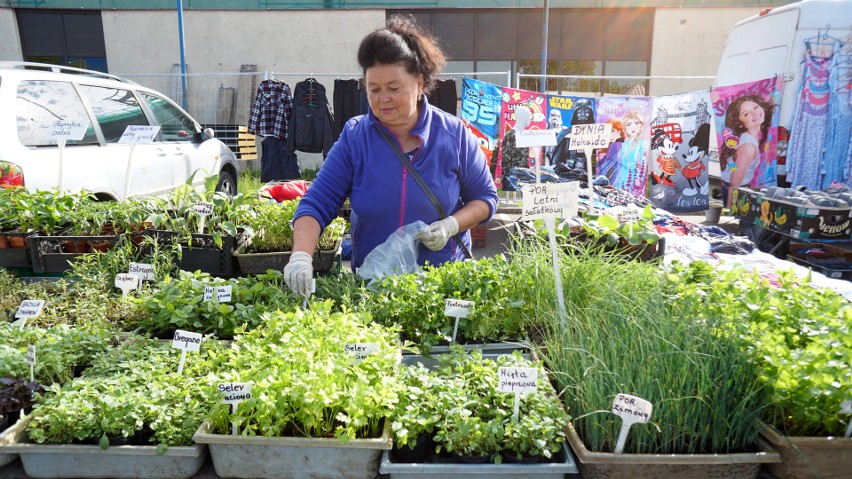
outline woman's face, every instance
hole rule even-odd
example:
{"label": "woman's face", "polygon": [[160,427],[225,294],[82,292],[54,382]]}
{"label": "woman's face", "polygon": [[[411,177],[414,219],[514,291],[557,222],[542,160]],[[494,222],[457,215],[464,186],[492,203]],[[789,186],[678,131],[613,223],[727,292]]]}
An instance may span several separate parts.
{"label": "woman's face", "polygon": [[377,64],[365,70],[365,78],[369,102],[372,112],[386,126],[413,128],[417,121],[418,113],[417,107],[418,99],[423,93],[423,83],[422,78],[407,71],[405,66],[402,62],[391,64]]}
{"label": "woman's face", "polygon": [[764,110],[758,103],[751,101],[744,101],[740,106],[738,118],[746,131],[754,131],[755,129],[759,129],[764,120]]}
{"label": "woman's face", "polygon": [[642,127],[642,123],[635,119],[628,119],[624,124],[626,136],[628,138],[637,138],[641,131]]}

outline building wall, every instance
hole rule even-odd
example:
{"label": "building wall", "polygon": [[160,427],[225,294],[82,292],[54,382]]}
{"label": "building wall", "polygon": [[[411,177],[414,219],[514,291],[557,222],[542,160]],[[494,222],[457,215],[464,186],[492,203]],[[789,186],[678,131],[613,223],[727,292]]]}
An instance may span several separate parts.
{"label": "building wall", "polygon": [[20,42],[20,38],[15,13],[13,9],[5,7],[0,7],[0,61],[22,61],[22,54]]}
{"label": "building wall", "polygon": [[[357,49],[362,37],[385,22],[385,10],[321,11],[194,11],[184,11],[185,58],[189,75],[187,90],[188,109],[201,123],[218,123],[220,87],[234,88],[236,92],[236,124],[243,124],[250,107],[251,97],[264,72],[274,73],[292,87],[313,73],[318,81],[326,86],[329,103],[333,98],[333,80],[344,75],[325,76],[321,73],[358,74]],[[177,15],[176,11],[144,10],[103,10],[102,14],[109,71],[168,94],[174,92],[173,78],[161,76],[172,72],[173,65],[180,62]],[[315,168],[322,162],[322,155],[297,152],[301,168]],[[253,77],[224,75],[240,72],[240,67],[247,64],[257,66],[258,74]],[[193,73],[223,73],[223,75],[192,76]],[[300,74],[291,76],[281,74],[288,72]]]}
{"label": "building wall", "polygon": [[[658,8],[655,12],[652,53],[651,76],[715,76],[718,65],[724,50],[728,33],[736,23],[760,12],[761,7],[721,7],[717,8]],[[714,79],[678,80],[659,79],[650,81],[649,95],[658,96],[681,93],[710,87]]]}

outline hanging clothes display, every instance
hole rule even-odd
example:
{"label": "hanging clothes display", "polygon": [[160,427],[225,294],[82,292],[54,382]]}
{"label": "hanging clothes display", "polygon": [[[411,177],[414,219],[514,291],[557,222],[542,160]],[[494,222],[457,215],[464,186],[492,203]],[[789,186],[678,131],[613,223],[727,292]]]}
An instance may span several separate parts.
{"label": "hanging clothes display", "polygon": [[334,133],[335,137],[339,136],[345,123],[352,117],[366,114],[368,109],[366,97],[366,91],[362,86],[360,80],[348,79],[336,79],[334,82],[333,105],[334,120]]}
{"label": "hanging clothes display", "polygon": [[458,103],[458,94],[455,80],[452,79],[444,80],[437,79],[436,86],[427,96],[429,104],[433,105],[452,115],[457,115]]}
{"label": "hanging clothes display", "polygon": [[289,85],[281,81],[265,80],[258,85],[256,96],[251,108],[247,126],[248,133],[263,136],[265,140],[261,142],[262,153],[261,160],[261,181],[266,182],[293,179],[297,179],[301,177],[298,160],[295,154],[286,149],[289,129],[289,120],[293,107],[293,99]]}
{"label": "hanging clothes display", "polygon": [[327,98],[325,87],[313,78],[309,78],[295,85],[293,99],[293,108],[290,120],[290,126],[287,145],[290,152],[301,151],[311,153],[323,153],[323,157],[326,157],[336,138],[334,131],[334,116]]}
{"label": "hanging clothes display", "polygon": [[810,189],[819,190],[822,184],[822,157],[828,119],[828,105],[830,93],[829,82],[830,72],[834,57],[831,53],[826,56],[818,56],[809,48],[805,53],[802,76],[802,82],[795,107],[787,153],[788,161],[787,180],[794,186],[804,186]]}
{"label": "hanging clothes display", "polygon": [[826,189],[835,181],[846,183],[850,180],[849,175],[852,164],[852,148],[849,143],[852,138],[852,97],[849,92],[852,85],[852,52],[837,52],[830,72],[828,85],[829,90],[828,120],[824,145],[825,149],[821,170],[823,174],[821,180],[821,189]]}

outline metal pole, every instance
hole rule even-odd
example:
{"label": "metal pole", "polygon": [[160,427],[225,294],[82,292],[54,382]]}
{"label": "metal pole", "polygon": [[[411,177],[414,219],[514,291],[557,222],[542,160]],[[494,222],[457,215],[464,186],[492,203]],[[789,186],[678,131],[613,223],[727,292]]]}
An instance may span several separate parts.
{"label": "metal pole", "polygon": [[187,108],[187,75],[185,55],[185,45],[184,34],[183,15],[182,0],[176,0],[177,4],[178,28],[179,43],[180,57],[181,77],[182,92],[181,99],[181,106],[185,111]]}

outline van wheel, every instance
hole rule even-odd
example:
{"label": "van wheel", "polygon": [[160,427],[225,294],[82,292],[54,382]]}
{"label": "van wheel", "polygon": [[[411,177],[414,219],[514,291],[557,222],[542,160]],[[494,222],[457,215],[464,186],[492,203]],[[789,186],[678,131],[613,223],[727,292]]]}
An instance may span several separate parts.
{"label": "van wheel", "polygon": [[235,179],[231,173],[226,171],[220,171],[219,175],[219,179],[218,183],[216,187],[216,191],[224,193],[231,197],[235,196],[237,193],[237,184]]}

